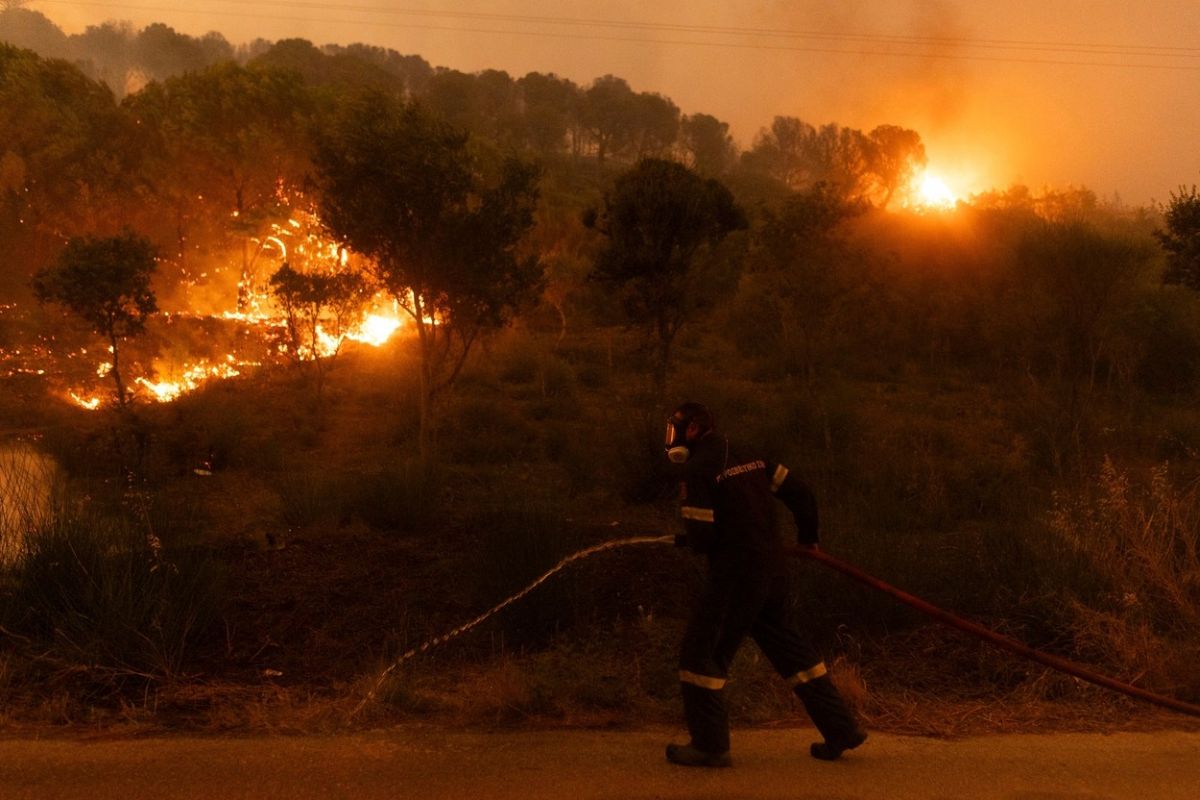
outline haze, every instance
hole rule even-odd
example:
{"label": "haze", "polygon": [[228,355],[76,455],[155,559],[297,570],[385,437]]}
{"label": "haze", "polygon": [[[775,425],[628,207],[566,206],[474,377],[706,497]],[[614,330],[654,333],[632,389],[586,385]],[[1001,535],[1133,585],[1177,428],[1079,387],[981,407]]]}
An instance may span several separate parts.
{"label": "haze", "polygon": [[599,4],[577,0],[414,1],[401,4],[369,0],[343,5],[315,0],[211,0],[203,10],[181,0],[146,0],[120,3],[38,0],[30,4],[72,34],[109,19],[130,20],[137,28],[158,20],[192,36],[216,29],[233,43],[299,37],[319,44],[365,42],[423,56],[433,64],[471,72],[494,67],[518,76],[530,71],[553,72],[583,84],[608,72],[626,78],[635,90],[660,92],[672,98],[685,113],[708,112],[728,121],[743,148],[776,115],[792,115],[814,124],[833,122],[863,129],[889,122],[918,130],[926,143],[931,168],[958,194],[1019,182],[1034,188],[1085,185],[1103,196],[1135,204],[1165,200],[1173,189],[1200,181],[1200,53],[1200,4],[1192,0],[1150,0],[1144,3],[1023,0],[998,3],[916,0],[731,2],[666,0],[653,4],[623,0]]}

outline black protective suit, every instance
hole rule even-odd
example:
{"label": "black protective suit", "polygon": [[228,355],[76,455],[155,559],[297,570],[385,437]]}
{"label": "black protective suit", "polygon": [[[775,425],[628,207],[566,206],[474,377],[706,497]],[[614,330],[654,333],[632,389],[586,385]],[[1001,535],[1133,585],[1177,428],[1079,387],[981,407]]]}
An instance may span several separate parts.
{"label": "black protective suit", "polygon": [[817,543],[818,521],[815,499],[810,489],[783,465],[771,463],[730,443],[726,437],[712,433],[690,443],[681,513],[687,532],[676,542],[708,556],[708,579],[691,615],[681,648],[680,677],[686,720],[693,746],[710,754],[729,751],[729,725],[723,691],[736,650],[747,635],[752,637],[780,675],[791,684],[819,732],[832,744],[857,743],[861,737],[854,719],[826,673],[826,668],[815,648],[797,629],[793,592],[775,516],[775,499],[781,500],[795,516],[801,543]]}

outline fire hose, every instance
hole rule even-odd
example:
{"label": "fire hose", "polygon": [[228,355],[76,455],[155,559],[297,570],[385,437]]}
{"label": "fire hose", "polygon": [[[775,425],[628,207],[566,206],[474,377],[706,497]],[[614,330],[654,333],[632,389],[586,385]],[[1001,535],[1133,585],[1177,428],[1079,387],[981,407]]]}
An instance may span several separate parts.
{"label": "fire hose", "polygon": [[[1039,651],[1023,643],[955,615],[866,573],[853,565],[815,548],[786,546],[787,554],[818,562],[931,617],[937,621],[973,636],[995,646],[1087,682],[1185,714],[1200,717],[1200,706],[1146,690],[1095,672],[1069,660]],[[526,586],[474,618],[445,633],[408,650],[383,670],[365,696],[350,714],[351,719],[374,699],[390,674],[406,661],[458,637],[529,594],[568,565],[601,552],[638,544],[665,544],[674,542],[674,537],[669,535],[656,537],[642,536],[611,540],[589,547],[566,556]]]}
{"label": "fire hose", "polygon": [[1093,684],[1188,715],[1200,716],[1200,706],[1149,691],[1095,672],[1066,659],[1042,652],[1014,639],[957,616],[868,574],[856,567],[818,549],[792,546],[787,549],[790,553],[818,562],[929,616],[942,623],[969,634],[1007,651]]}

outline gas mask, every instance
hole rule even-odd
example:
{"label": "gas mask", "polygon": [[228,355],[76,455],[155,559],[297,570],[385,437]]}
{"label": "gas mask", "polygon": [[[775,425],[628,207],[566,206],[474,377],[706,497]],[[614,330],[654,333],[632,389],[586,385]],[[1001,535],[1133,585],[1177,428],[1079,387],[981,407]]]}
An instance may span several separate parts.
{"label": "gas mask", "polygon": [[681,464],[686,462],[690,454],[687,444],[686,432],[691,420],[677,414],[668,419],[665,438],[666,455],[669,461],[676,464]]}

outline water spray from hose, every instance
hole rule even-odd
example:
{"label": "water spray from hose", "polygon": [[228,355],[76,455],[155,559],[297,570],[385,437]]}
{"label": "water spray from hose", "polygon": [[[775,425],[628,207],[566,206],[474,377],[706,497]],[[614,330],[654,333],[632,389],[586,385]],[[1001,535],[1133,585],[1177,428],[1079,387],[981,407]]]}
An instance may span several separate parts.
{"label": "water spray from hose", "polygon": [[408,650],[383,671],[365,697],[351,713],[350,718],[357,716],[365,706],[372,702],[390,674],[406,661],[433,648],[445,643],[472,629],[507,607],[523,598],[564,568],[572,563],[602,552],[628,546],[646,544],[672,544],[675,537],[668,535],[658,537],[640,536],[607,541],[581,550],[565,557],[525,587],[471,620],[439,636],[427,640],[418,646]]}

